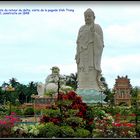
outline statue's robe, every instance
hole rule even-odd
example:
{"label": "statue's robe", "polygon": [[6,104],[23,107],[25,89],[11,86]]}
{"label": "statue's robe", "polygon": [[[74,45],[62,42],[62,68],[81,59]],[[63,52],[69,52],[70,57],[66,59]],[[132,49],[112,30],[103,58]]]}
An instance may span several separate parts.
{"label": "statue's robe", "polygon": [[90,25],[85,25],[81,27],[78,34],[77,43],[77,49],[76,60],[78,72],[78,83],[79,89],[93,89],[100,90],[100,85],[98,77],[100,76],[101,72],[101,58],[104,45],[103,40],[103,33],[101,27],[97,24],[94,24]]}

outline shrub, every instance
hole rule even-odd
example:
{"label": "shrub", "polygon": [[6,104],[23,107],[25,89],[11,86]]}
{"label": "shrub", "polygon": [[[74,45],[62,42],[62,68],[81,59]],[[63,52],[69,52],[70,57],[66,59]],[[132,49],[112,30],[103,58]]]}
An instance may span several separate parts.
{"label": "shrub", "polygon": [[0,135],[1,139],[3,137],[10,137],[11,136],[11,132],[12,124],[10,121],[0,120]]}
{"label": "shrub", "polygon": [[78,127],[84,126],[83,125],[84,123],[83,118],[77,117],[70,117],[65,120],[66,124],[72,126],[73,128]]}
{"label": "shrub", "polygon": [[41,113],[41,109],[35,109],[35,113],[36,115],[40,115]]}
{"label": "shrub", "polygon": [[64,138],[73,137],[74,137],[74,131],[71,126],[61,126],[60,129],[60,137]]}
{"label": "shrub", "polygon": [[43,115],[43,117],[41,117],[40,122],[43,123],[53,122],[54,124],[58,125],[62,123],[62,120],[58,117],[48,117],[47,115]]}
{"label": "shrub", "polygon": [[92,137],[95,138],[99,138],[103,137],[102,130],[95,128],[97,129],[93,129],[92,133]]}
{"label": "shrub", "polygon": [[33,125],[25,124],[21,124],[15,125],[12,129],[12,133],[14,137],[21,137],[19,138],[25,137],[23,138],[29,137],[27,138],[31,137],[29,138],[36,137],[37,137],[39,133],[39,128],[38,130],[39,124],[38,123]]}
{"label": "shrub", "polygon": [[80,110],[69,109],[69,111],[68,109],[66,113],[65,111],[65,115],[68,117],[76,116],[76,115],[79,111]]}
{"label": "shrub", "polygon": [[24,115],[34,115],[34,109],[31,107],[27,107],[29,108],[25,108],[24,113]]}
{"label": "shrub", "polygon": [[24,111],[23,113],[23,109],[19,109],[15,107],[13,107],[12,110],[12,112],[14,112],[18,115],[23,115]]}
{"label": "shrub", "polygon": [[0,111],[5,112],[7,111],[6,107],[3,105],[0,106]]}
{"label": "shrub", "polygon": [[55,125],[53,124],[55,123],[50,122],[48,123],[47,123],[43,125],[40,125],[43,127],[39,127],[39,136],[42,137],[50,138],[55,137],[59,137],[60,133],[60,130],[59,126]]}
{"label": "shrub", "polygon": [[112,108],[112,113],[111,111],[112,115],[114,115],[119,114],[121,110],[122,109],[118,106],[116,106]]}
{"label": "shrub", "polygon": [[8,114],[9,110],[7,106],[5,105],[1,105],[0,108],[0,116],[1,114],[0,118],[7,114]]}
{"label": "shrub", "polygon": [[12,133],[11,134],[11,130],[15,123],[20,121],[20,120],[13,111],[10,116],[6,116],[2,119],[0,121],[0,137],[11,137]]}
{"label": "shrub", "polygon": [[117,123],[113,123],[113,130],[114,134],[113,132],[114,136],[112,137],[121,138],[126,138],[135,137],[136,133],[135,135],[136,131],[135,133],[135,124],[131,123],[121,122],[123,123],[119,122]]}
{"label": "shrub", "polygon": [[60,115],[60,110],[48,109],[46,109],[45,112],[46,115],[50,117],[59,117]]}
{"label": "shrub", "polygon": [[87,138],[91,137],[91,135],[90,131],[83,128],[77,128],[75,132],[74,136],[78,138]]}
{"label": "shrub", "polygon": [[125,107],[124,107],[120,110],[120,114],[123,115],[127,116],[127,115],[132,113],[130,109],[128,109]]}

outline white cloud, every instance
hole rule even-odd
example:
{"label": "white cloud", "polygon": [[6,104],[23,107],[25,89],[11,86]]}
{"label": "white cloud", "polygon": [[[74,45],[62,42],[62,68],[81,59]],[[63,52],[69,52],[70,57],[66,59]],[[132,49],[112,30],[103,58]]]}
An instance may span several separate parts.
{"label": "white cloud", "polygon": [[66,65],[58,64],[58,67],[60,68],[60,72],[63,76],[64,73],[64,75],[68,75],[72,73],[76,73],[77,72],[77,68],[76,63],[72,64],[68,64]]}
{"label": "white cloud", "polygon": [[134,55],[129,55],[113,57],[114,58],[110,57],[106,57],[106,58],[102,60],[102,70],[104,75],[107,80],[107,84],[108,83],[110,88],[112,88],[113,84],[115,84],[115,80],[119,74],[120,77],[121,76],[123,76],[128,75],[128,76],[131,80],[132,83],[130,83],[134,86],[140,85],[139,84],[140,82],[139,77],[140,59],[140,55],[138,55],[132,54]]}
{"label": "white cloud", "polygon": [[140,58],[140,55],[134,55],[136,54],[132,55],[127,55],[127,54],[124,56],[120,56],[114,57],[112,58],[108,57],[103,60],[102,61],[102,65],[106,71],[107,73],[107,71],[109,72],[110,70],[116,72],[114,73],[119,73],[125,71],[123,72],[127,71],[132,70],[132,69],[136,71],[138,71],[138,66],[140,66],[140,60],[139,62]]}
{"label": "white cloud", "polygon": [[125,46],[122,47],[129,47],[130,45],[132,46],[134,44],[139,44],[140,42],[139,35],[140,37],[140,19],[139,21],[131,22],[133,23],[128,23],[124,25],[118,24],[120,23],[116,24],[116,22],[114,25],[110,25],[108,28],[104,29],[104,37],[106,41],[107,44],[109,42],[114,43],[114,45],[119,43],[121,46],[121,44]]}

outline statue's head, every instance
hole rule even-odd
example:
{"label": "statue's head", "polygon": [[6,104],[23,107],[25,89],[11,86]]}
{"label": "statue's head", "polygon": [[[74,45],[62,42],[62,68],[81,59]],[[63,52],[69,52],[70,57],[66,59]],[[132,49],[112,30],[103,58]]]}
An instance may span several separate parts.
{"label": "statue's head", "polygon": [[86,24],[90,24],[94,22],[95,19],[95,15],[93,11],[89,8],[84,12],[85,22]]}
{"label": "statue's head", "polygon": [[51,68],[52,72],[52,74],[59,74],[60,70],[57,66],[55,66]]}

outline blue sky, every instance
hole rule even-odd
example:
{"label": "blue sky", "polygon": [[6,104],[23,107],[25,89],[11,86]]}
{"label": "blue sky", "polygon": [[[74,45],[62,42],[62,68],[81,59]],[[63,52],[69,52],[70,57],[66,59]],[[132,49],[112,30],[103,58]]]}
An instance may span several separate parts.
{"label": "blue sky", "polygon": [[[45,79],[51,72],[50,68],[53,66],[59,66],[61,75],[73,73],[77,72],[75,59],[76,49],[76,41],[79,28],[84,24],[84,17],[83,13],[87,8],[91,8],[95,13],[96,18],[94,23],[98,23],[102,27],[104,35],[104,44],[105,46],[103,51],[101,67],[103,76],[105,77],[108,84],[109,88],[113,88],[113,86],[118,75],[121,76],[128,76],[133,87],[140,86],[140,16],[140,2],[103,2],[99,1],[73,2],[75,1],[67,2],[50,2],[43,2],[0,2],[0,9],[30,9],[28,10],[37,9],[58,9],[56,10],[63,9],[66,11],[56,12],[32,12],[28,15],[0,15],[0,84],[7,82],[13,77],[18,79],[17,80],[21,83],[27,84],[31,81],[38,82],[45,82]],[[72,11],[65,10],[67,9],[72,10]]]}

